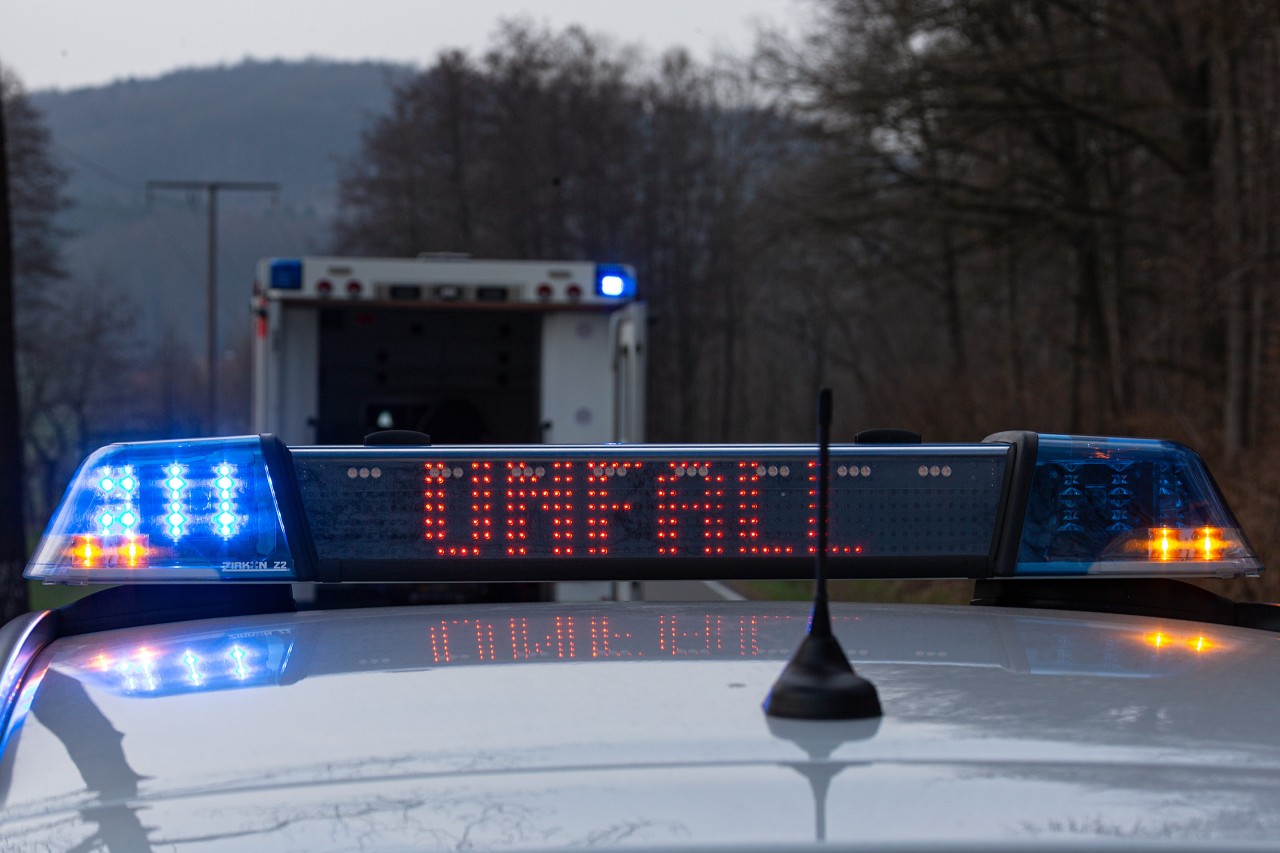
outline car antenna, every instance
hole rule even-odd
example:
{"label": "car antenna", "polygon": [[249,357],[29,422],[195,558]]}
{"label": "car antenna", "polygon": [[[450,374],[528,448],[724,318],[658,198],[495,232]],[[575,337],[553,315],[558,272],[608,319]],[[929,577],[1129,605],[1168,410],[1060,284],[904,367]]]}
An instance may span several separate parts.
{"label": "car antenna", "polygon": [[819,455],[817,502],[818,537],[815,561],[815,586],[813,607],[808,632],[766,697],[763,707],[767,716],[799,719],[828,720],[860,719],[883,716],[877,691],[873,684],[855,673],[831,628],[826,578],[827,535],[829,496],[829,450],[832,413],[832,395],[829,387],[819,390],[817,406]]}

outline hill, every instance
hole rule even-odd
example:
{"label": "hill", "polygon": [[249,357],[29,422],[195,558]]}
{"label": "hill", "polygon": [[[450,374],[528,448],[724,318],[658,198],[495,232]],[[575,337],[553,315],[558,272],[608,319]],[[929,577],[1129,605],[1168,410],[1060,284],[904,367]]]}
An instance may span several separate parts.
{"label": "hill", "polygon": [[71,234],[65,245],[66,263],[76,285],[109,285],[134,303],[145,345],[148,331],[173,325],[198,354],[203,352],[206,239],[205,196],[160,191],[147,198],[148,179],[269,181],[281,184],[280,195],[228,192],[219,195],[219,341],[225,348],[249,330],[248,300],[255,261],[262,256],[322,251],[327,245],[340,163],[357,152],[362,128],[389,105],[392,82],[409,69],[386,64],[311,62],[247,62],[233,66],[182,70],[154,79],[121,81],[106,86],[30,95],[51,130],[55,156],[70,171],[69,193],[77,204],[63,219]]}

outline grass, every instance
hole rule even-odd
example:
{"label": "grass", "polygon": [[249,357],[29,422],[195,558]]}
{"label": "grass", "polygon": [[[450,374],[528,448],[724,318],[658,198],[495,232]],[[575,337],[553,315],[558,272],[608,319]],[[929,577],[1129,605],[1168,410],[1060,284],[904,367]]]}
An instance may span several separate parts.
{"label": "grass", "polygon": [[[892,581],[870,580],[831,580],[827,591],[832,601],[947,604],[967,604],[972,598],[973,582],[964,580],[914,580]],[[778,581],[735,581],[726,585],[751,600],[809,600],[813,594],[812,581]]]}
{"label": "grass", "polygon": [[51,610],[108,587],[101,585],[91,585],[69,586],[57,584],[53,585],[47,585],[37,581],[28,581],[29,606],[32,611]]}

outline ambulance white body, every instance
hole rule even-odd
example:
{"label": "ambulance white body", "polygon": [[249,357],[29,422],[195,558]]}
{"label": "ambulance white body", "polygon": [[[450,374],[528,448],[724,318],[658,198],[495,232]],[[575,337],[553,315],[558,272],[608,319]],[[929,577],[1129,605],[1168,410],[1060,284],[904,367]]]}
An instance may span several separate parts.
{"label": "ambulance white body", "polygon": [[[261,260],[257,270],[254,304],[257,329],[253,351],[252,431],[277,435],[289,445],[362,444],[367,434],[392,429],[425,432],[434,444],[582,444],[644,441],[645,305],[636,299],[635,273],[628,266],[577,261],[514,261],[425,256],[412,259],[313,257]],[[601,598],[596,584],[560,584],[556,598]]]}

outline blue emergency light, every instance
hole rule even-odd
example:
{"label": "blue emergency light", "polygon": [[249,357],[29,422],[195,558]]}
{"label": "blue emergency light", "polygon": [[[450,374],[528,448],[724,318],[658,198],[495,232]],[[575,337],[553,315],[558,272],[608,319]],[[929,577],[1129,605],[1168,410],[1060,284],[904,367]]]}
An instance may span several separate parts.
{"label": "blue emergency light", "polygon": [[636,282],[634,273],[629,266],[618,264],[599,264],[596,268],[596,278],[595,291],[596,295],[609,298],[624,299],[634,298],[636,294]]}
{"label": "blue emergency light", "polygon": [[295,259],[279,259],[271,261],[269,268],[269,287],[278,290],[300,290],[302,286],[302,261]]}
{"label": "blue emergency light", "polygon": [[[431,447],[286,447],[269,436],[110,445],[82,464],[25,574],[48,582],[203,581],[531,581],[809,577],[817,544],[817,463],[813,447],[794,445],[663,445]],[[977,444],[845,445],[830,448],[829,570],[832,578],[957,578],[1174,575],[1233,576],[1258,574],[1261,565],[1200,459],[1186,447],[1161,441],[1003,433]]]}
{"label": "blue emergency light", "polygon": [[[77,582],[248,580],[288,580],[296,575],[296,565],[271,468],[280,466],[287,450],[275,440],[252,436],[239,438],[114,444],[94,452],[81,466],[26,571],[29,578]],[[287,468],[278,474],[286,489],[292,484]]]}

